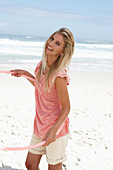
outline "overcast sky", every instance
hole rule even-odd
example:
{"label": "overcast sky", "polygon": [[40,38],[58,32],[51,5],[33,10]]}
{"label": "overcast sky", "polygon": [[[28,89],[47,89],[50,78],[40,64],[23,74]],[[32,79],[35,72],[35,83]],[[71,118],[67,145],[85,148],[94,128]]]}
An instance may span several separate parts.
{"label": "overcast sky", "polygon": [[83,40],[84,40],[111,41],[113,42],[113,0],[93,0],[95,1],[87,0],[0,0],[0,33],[3,34],[29,35],[42,36],[47,36],[61,27],[66,27],[70,29],[73,33],[76,39]]}

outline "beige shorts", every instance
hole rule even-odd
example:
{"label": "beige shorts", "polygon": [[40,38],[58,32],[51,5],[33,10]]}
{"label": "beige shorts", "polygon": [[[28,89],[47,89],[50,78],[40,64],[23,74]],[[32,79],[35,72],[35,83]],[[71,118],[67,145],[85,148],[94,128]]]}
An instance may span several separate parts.
{"label": "beige shorts", "polygon": [[[34,154],[42,155],[46,154],[46,159],[48,164],[53,165],[61,163],[65,161],[66,161],[66,156],[65,152],[68,142],[68,140],[69,134],[68,134],[64,136],[59,138],[54,142],[53,142],[47,146],[45,147],[40,146],[36,148],[30,149],[29,148],[29,152],[33,153]],[[32,136],[30,145],[33,145],[41,142],[42,140],[34,134]]]}

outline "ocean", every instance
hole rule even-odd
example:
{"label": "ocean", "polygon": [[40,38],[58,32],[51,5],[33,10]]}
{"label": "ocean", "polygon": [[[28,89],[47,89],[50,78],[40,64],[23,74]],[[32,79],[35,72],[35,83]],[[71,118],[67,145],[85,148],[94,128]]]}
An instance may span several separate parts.
{"label": "ocean", "polygon": [[[27,68],[35,68],[37,64],[41,59],[42,57],[43,49],[46,38],[42,37],[25,36],[11,35],[6,35],[0,34],[0,68],[4,69],[5,68],[10,67],[11,69],[16,68],[22,68],[26,69]],[[94,72],[113,72],[113,43],[102,43],[95,41],[91,41],[85,40],[87,41],[80,41],[80,40],[75,42],[75,50],[70,67],[69,68],[70,70]]]}

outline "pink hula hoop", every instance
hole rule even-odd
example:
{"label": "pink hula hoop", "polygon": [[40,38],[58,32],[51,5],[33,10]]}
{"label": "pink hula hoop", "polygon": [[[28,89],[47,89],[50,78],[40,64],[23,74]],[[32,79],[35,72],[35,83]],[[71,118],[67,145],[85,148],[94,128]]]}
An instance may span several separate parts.
{"label": "pink hula hoop", "polygon": [[[43,141],[39,143],[34,145],[21,147],[0,147],[0,150],[15,151],[18,151],[30,149],[38,147],[44,145],[46,141]],[[23,75],[22,75],[19,77],[24,77],[30,80],[34,81],[34,79],[30,77]],[[0,71],[0,73],[3,73],[10,74],[15,72],[7,71]],[[62,125],[57,132],[56,135],[58,135],[63,127],[64,123]]]}

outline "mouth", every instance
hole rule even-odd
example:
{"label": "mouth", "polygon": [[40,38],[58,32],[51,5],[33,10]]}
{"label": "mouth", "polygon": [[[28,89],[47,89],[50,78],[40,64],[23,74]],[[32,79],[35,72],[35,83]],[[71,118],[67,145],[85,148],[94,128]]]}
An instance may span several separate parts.
{"label": "mouth", "polygon": [[53,50],[48,44],[47,49],[49,49],[50,51],[54,51]]}

